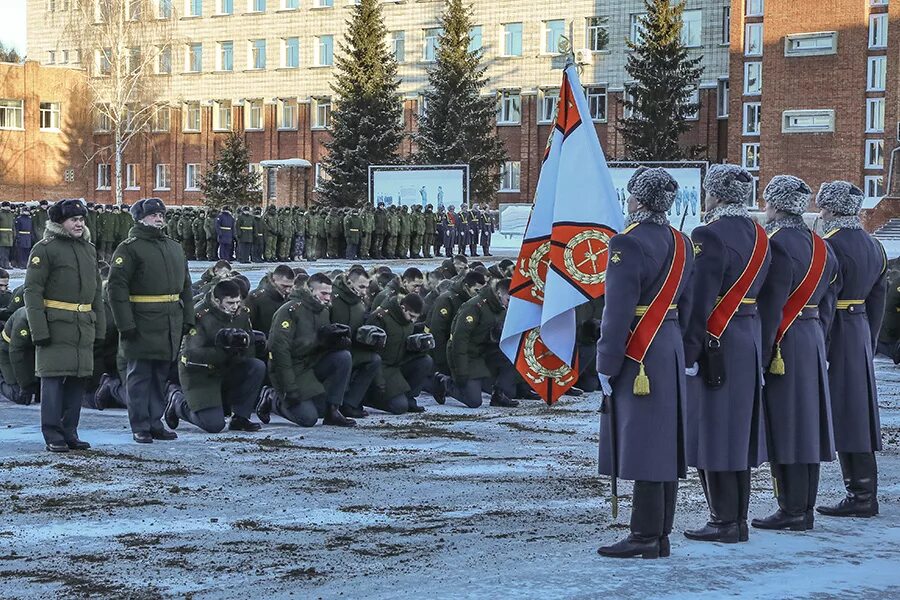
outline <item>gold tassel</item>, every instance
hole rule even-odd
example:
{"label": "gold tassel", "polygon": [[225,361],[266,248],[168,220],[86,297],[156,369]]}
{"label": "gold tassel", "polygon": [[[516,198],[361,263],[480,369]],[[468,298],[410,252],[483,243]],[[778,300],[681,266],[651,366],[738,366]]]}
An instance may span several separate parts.
{"label": "gold tassel", "polygon": [[650,394],[650,384],[649,379],[645,372],[644,364],[641,362],[639,365],[639,372],[634,381],[633,390],[634,395],[639,396],[646,396]]}
{"label": "gold tassel", "polygon": [[771,362],[770,367],[770,373],[777,375],[785,375],[785,364],[781,352],[780,344],[776,345],[776,350],[775,355]]}

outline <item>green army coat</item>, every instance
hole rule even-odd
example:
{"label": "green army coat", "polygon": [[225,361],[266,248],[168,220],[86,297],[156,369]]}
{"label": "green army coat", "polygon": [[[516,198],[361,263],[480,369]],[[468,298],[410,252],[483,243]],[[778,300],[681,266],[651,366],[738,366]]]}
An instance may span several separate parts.
{"label": "green army coat", "polygon": [[124,241],[128,237],[130,229],[133,225],[134,221],[129,211],[127,209],[113,215],[116,217],[116,230],[115,241],[118,242]]}
{"label": "green army coat", "polygon": [[105,313],[103,308],[101,279],[97,265],[96,251],[93,244],[83,238],[72,238],[60,224],[48,222],[45,228],[44,238],[33,247],[26,270],[24,300],[32,338],[36,342],[49,340],[49,344],[37,346],[35,362],[36,374],[40,377],[90,377],[93,372],[93,348],[95,340],[103,337],[105,330]]}
{"label": "green army coat", "polygon": [[217,223],[216,221],[218,214],[217,212],[212,212],[204,218],[204,225],[203,223],[205,237],[207,241],[217,240]]}
{"label": "green army coat", "polygon": [[477,296],[465,302],[458,311],[451,326],[451,337],[448,344],[447,353],[448,362],[453,378],[458,381],[487,378],[493,375],[486,359],[491,349],[497,348],[497,343],[491,341],[491,331],[504,319],[505,311],[497,296],[490,286],[484,286]]}
{"label": "green army coat", "polygon": [[182,218],[178,212],[173,211],[168,217],[166,224],[167,233],[169,237],[176,241],[181,241],[179,226]]}
{"label": "green army coat", "polygon": [[382,235],[387,232],[388,220],[386,211],[382,208],[377,208],[374,213],[373,223],[374,227],[373,231],[378,235]]}
{"label": "green army coat", "polygon": [[296,209],[292,212],[292,216],[293,230],[295,235],[301,236],[305,236],[306,226],[306,219],[305,214],[302,210],[296,210]]}
{"label": "green army coat", "polygon": [[49,219],[47,210],[38,208],[40,209],[35,210],[32,216],[32,229],[34,240],[43,237],[47,223]]}
{"label": "green army coat", "polygon": [[434,360],[435,369],[442,373],[449,373],[449,367],[447,357],[447,347],[450,337],[453,320],[460,308],[470,297],[461,281],[452,284],[447,291],[439,295],[426,319],[426,328],[433,336],[435,340],[435,348],[432,355]]}
{"label": "green army coat", "polygon": [[32,340],[25,307],[20,307],[5,324],[0,342],[0,370],[6,383],[18,385],[22,389],[30,387],[38,382],[35,372],[35,351]]}
{"label": "green army coat", "polygon": [[345,239],[348,244],[360,244],[363,223],[362,218],[358,215],[351,214],[344,218],[343,229]]}
{"label": "green army coat", "polygon": [[0,209],[0,247],[12,247],[14,242],[14,227],[15,217],[10,209]]}
{"label": "green army coat", "polygon": [[285,299],[277,289],[267,281],[261,283],[260,287],[249,294],[245,301],[245,305],[249,311],[249,318],[253,328],[268,334],[271,329],[272,320],[278,309],[285,303]]}
{"label": "green army coat", "polygon": [[236,242],[251,244],[254,242],[254,220],[252,215],[241,213],[236,219],[235,229],[237,236]]}
{"label": "green army coat", "polygon": [[349,288],[343,274],[334,280],[332,302],[330,309],[331,322],[347,325],[351,330],[351,338],[354,342],[351,351],[354,366],[371,361],[375,350],[357,345],[355,341],[357,330],[366,322],[366,306],[362,299]]}
{"label": "green army coat", "polygon": [[181,246],[160,230],[137,222],[132,228],[129,237],[114,251],[108,283],[109,300],[118,330],[123,333],[136,329],[136,336],[130,339],[121,338],[120,344],[126,360],[175,360],[180,347],[184,324],[193,325],[195,316],[193,308],[190,277],[184,252]]}
{"label": "green army coat", "polygon": [[193,240],[193,231],[192,222],[193,216],[189,213],[184,213],[180,218],[177,226],[179,239],[183,242]]}
{"label": "green army coat", "polygon": [[13,290],[8,301],[0,312],[0,321],[7,321],[15,311],[24,306],[24,283]]}
{"label": "green army coat", "polygon": [[205,243],[206,237],[204,227],[205,219],[202,214],[193,219],[191,223],[192,232],[195,243]]}
{"label": "green army coat", "polygon": [[406,346],[408,337],[413,334],[414,323],[406,320],[397,298],[391,298],[386,305],[374,310],[367,320],[367,324],[378,326],[386,332],[387,338],[385,346],[380,352],[381,356],[385,398],[392,398],[398,395],[407,393],[411,389],[401,370],[401,366],[421,355],[417,353],[412,353],[408,351]]}

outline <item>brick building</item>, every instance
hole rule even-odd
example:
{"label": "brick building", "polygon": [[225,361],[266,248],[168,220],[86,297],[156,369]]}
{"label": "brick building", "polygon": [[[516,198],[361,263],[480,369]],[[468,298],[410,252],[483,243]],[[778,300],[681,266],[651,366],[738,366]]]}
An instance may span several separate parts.
{"label": "brick building", "polygon": [[[159,114],[149,132],[133,141],[125,154],[126,203],[153,194],[173,204],[199,202],[196,181],[231,129],[243,134],[250,148],[254,169],[263,160],[299,158],[311,162],[310,169],[280,174],[266,194],[279,204],[314,201],[330,116],[333,64],[354,0],[157,0],[135,3],[143,12],[138,17],[171,20],[176,42],[169,48],[149,48],[158,54],[153,77],[159,82]],[[561,77],[559,60],[554,57],[560,36],[571,34],[584,66],[583,79],[599,135],[609,158],[623,158],[624,146],[615,128],[624,111],[620,102],[626,86],[626,38],[639,36],[637,19],[643,9],[643,0],[573,0],[559,3],[515,0],[474,0],[473,46],[482,47],[490,81],[485,92],[498,97],[497,135],[505,142],[511,160],[503,168],[498,202],[528,202],[532,199]],[[726,155],[730,7],[728,0],[688,0],[684,36],[693,56],[703,56],[704,74],[696,94],[702,105],[693,128],[685,136],[685,144],[706,146],[707,160],[721,161]],[[400,63],[401,97],[407,129],[413,131],[435,50],[442,0],[385,1],[384,14],[389,34],[387,42]],[[28,0],[28,56],[45,63],[85,66],[85,61],[101,61],[103,56],[76,48],[64,35],[73,2]],[[89,167],[88,198],[103,202],[112,201],[110,156],[101,154]],[[94,120],[94,138],[98,148],[110,144],[102,119]],[[402,151],[413,151],[408,140]]]}

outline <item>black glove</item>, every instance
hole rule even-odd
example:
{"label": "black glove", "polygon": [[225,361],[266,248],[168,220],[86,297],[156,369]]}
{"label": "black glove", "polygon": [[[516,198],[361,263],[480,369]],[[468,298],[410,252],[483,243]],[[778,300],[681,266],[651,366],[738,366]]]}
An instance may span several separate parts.
{"label": "black glove", "polygon": [[236,353],[250,348],[250,334],[243,329],[235,328],[223,328],[218,331],[215,338],[215,345],[229,352]]}
{"label": "black glove", "polygon": [[43,347],[48,346],[51,344],[51,340],[50,336],[45,338],[39,339],[32,339],[34,346],[38,346]]}
{"label": "black glove", "polygon": [[491,342],[495,343],[499,343],[501,337],[504,324],[503,321],[497,321],[491,329],[490,334],[490,338]]}
{"label": "black glove", "polygon": [[254,346],[257,354],[259,355],[265,351],[267,342],[267,337],[265,333],[261,331],[257,330],[253,330],[252,333]]}
{"label": "black glove", "polygon": [[186,336],[190,333],[194,326],[191,324],[187,323],[183,323],[182,330],[182,337]]}
{"label": "black glove", "polygon": [[435,348],[435,341],[433,335],[425,332],[420,334],[413,334],[407,338],[407,350],[413,352],[427,352]]}
{"label": "black glove", "polygon": [[425,333],[426,328],[426,324],[423,322],[416,322],[413,326],[413,332],[414,334],[418,334]]}
{"label": "black glove", "polygon": [[120,332],[121,339],[129,341],[136,339],[138,335],[138,332],[136,328],[132,328],[132,329],[121,331]]}
{"label": "black glove", "polygon": [[599,319],[590,319],[581,324],[581,334],[586,341],[592,344],[596,343],[599,339],[601,322]]}
{"label": "black glove", "polygon": [[362,346],[379,350],[384,348],[386,341],[386,333],[379,327],[372,325],[363,325],[357,330],[356,337],[356,342]]}
{"label": "black glove", "polygon": [[318,329],[317,336],[320,344],[326,349],[332,351],[346,350],[350,348],[351,344],[350,335],[350,328],[345,325],[337,323],[324,325]]}

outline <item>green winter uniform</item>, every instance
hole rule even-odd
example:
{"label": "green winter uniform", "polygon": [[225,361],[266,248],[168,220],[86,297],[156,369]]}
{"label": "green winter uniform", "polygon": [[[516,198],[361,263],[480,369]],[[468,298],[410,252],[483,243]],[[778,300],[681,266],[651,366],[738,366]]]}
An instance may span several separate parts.
{"label": "green winter uniform", "polygon": [[366,208],[361,212],[362,226],[362,232],[359,253],[360,258],[366,259],[371,257],[372,238],[374,227],[374,216],[370,208]]}
{"label": "green winter uniform", "polygon": [[115,219],[116,225],[115,244],[118,245],[128,237],[130,229],[134,223],[134,221],[130,213],[126,208],[115,214],[116,220]]}
{"label": "green winter uniform", "polygon": [[[105,313],[101,296],[101,282],[94,246],[83,238],[73,238],[57,223],[49,222],[45,229],[44,238],[33,247],[26,270],[24,300],[32,337],[36,346],[35,369],[38,377],[70,377],[87,378],[93,374],[93,349],[95,340],[105,335]],[[50,344],[40,345],[48,339]]]}
{"label": "green winter uniform", "polygon": [[191,227],[195,249],[195,256],[197,260],[207,260],[209,259],[206,252],[206,238],[204,228],[205,218],[202,213],[191,220]]}
{"label": "green winter uniform", "polygon": [[399,212],[399,229],[397,247],[396,253],[398,257],[405,258],[409,255],[411,236],[411,215],[406,211],[405,208]]}
{"label": "green winter uniform", "polygon": [[447,356],[447,346],[450,340],[453,320],[462,305],[470,299],[461,280],[452,284],[450,288],[438,297],[426,319],[426,331],[432,334],[435,340],[435,348],[432,354],[434,361],[435,370],[444,374],[450,374]]}
{"label": "green winter uniform", "polygon": [[267,281],[256,290],[250,293],[245,302],[245,306],[248,308],[250,321],[254,329],[261,331],[267,334],[271,329],[272,322],[274,315],[281,306],[285,303],[285,299],[277,289]]}
{"label": "green winter uniform", "polygon": [[35,373],[35,348],[33,344],[25,307],[20,307],[5,324],[0,342],[0,371],[5,382],[10,385],[15,385],[22,389],[35,388],[39,383]]}
{"label": "green winter uniform", "polygon": [[278,216],[274,207],[270,207],[266,212],[263,218],[263,222],[265,230],[265,249],[264,256],[266,261],[271,262],[277,261],[278,239]]}
{"label": "green winter uniform", "polygon": [[342,227],[342,218],[334,209],[328,211],[325,217],[326,241],[326,254],[327,258],[337,258],[339,250],[339,239]]}
{"label": "green winter uniform", "polygon": [[208,260],[215,260],[217,257],[217,225],[216,221],[218,213],[212,210],[204,219],[204,232],[206,240],[206,255]]}
{"label": "green winter uniform", "polygon": [[[355,341],[358,328],[365,324],[366,314],[366,307],[362,299],[349,288],[343,276],[339,276],[334,282],[332,300],[330,311],[332,323],[341,323],[351,328],[351,340]],[[351,353],[353,361],[353,366],[370,361],[375,353],[372,349],[362,347],[355,343],[351,348]]]}
{"label": "green winter uniform", "polygon": [[426,209],[423,215],[424,220],[423,243],[424,258],[431,258],[435,240],[435,236],[437,225],[437,216],[431,208],[426,208]]}
{"label": "green winter uniform", "polygon": [[399,215],[395,208],[387,212],[386,229],[385,258],[398,258],[397,248],[398,238],[400,231],[400,222]]}
{"label": "green winter uniform", "polygon": [[47,210],[43,208],[38,208],[32,216],[32,230],[34,239],[39,239],[43,237],[45,230],[46,223],[48,222],[48,215]]}
{"label": "green winter uniform", "polygon": [[407,351],[407,340],[414,332],[414,323],[406,320],[397,298],[393,298],[386,305],[374,310],[367,320],[367,324],[377,326],[384,330],[387,335],[385,347],[379,351],[382,361],[382,369],[384,385],[384,399],[390,399],[411,391],[409,383],[401,370],[403,365],[424,355]]}
{"label": "green winter uniform", "polygon": [[372,254],[374,258],[381,258],[385,256],[385,247],[387,231],[388,227],[387,222],[387,215],[384,208],[379,207],[374,211],[373,220],[373,229]]}
{"label": "green winter uniform", "polygon": [[[344,217],[343,222],[343,233],[348,249],[346,258],[353,259],[357,258],[359,253],[359,248],[362,238],[363,218],[357,214],[352,213]],[[356,251],[351,257],[350,252],[350,246],[356,247]]]}
{"label": "green winter uniform", "polygon": [[410,256],[414,258],[420,258],[422,255],[422,246],[425,227],[425,219],[420,206],[416,206],[413,212],[410,216],[411,225]]}
{"label": "green winter uniform", "polygon": [[178,232],[185,255],[188,260],[195,260],[195,243],[193,233],[192,221],[193,217],[192,212],[186,212],[179,218],[178,228]]}
{"label": "green winter uniform", "polygon": [[498,358],[499,348],[496,341],[492,341],[492,332],[502,325],[505,311],[496,294],[489,286],[485,286],[477,296],[465,302],[458,310],[451,327],[451,335],[447,347],[447,361],[454,380],[458,382],[474,379],[484,379],[496,376],[495,362]]}
{"label": "green winter uniform", "polygon": [[302,209],[294,209],[292,212],[292,218],[294,234],[294,238],[292,250],[292,257],[296,260],[302,260],[305,242],[306,226],[306,215]]}
{"label": "green winter uniform", "polygon": [[326,351],[318,342],[317,333],[321,327],[330,324],[330,314],[326,306],[317,301],[305,288],[297,287],[292,293],[288,302],[275,313],[268,341],[270,355],[269,368],[272,383],[276,390],[285,396],[285,402],[290,405],[292,399],[310,399],[325,393],[325,389],[314,373],[314,367]]}

